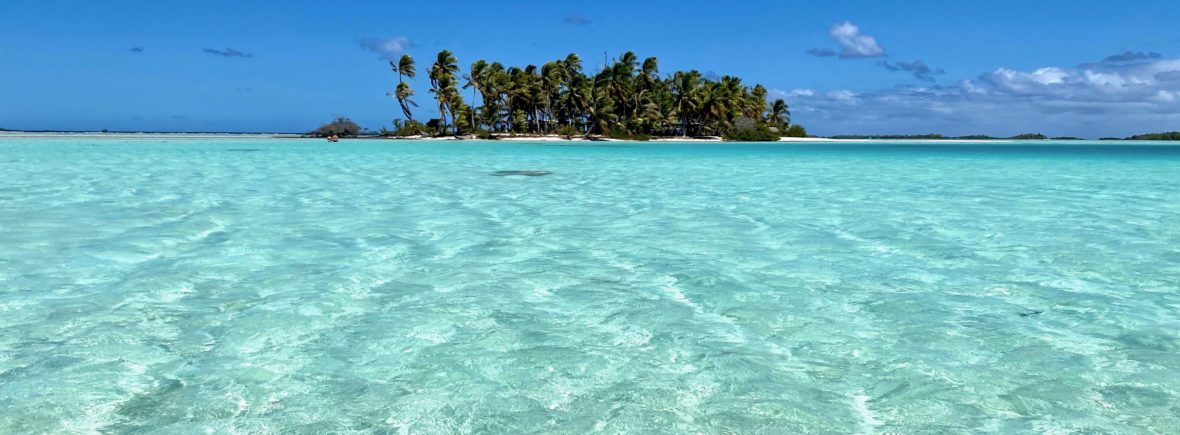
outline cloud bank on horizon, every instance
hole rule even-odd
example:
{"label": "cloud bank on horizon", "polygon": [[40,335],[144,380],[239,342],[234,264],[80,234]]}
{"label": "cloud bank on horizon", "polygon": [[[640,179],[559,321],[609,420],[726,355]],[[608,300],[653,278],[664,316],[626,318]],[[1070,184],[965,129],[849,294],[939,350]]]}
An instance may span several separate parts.
{"label": "cloud bank on horizon", "polygon": [[[1067,134],[1085,125],[1098,126],[1099,134],[1118,136],[1129,130],[1147,132],[1154,126],[1170,123],[1180,124],[1180,58],[1168,59],[1157,53],[1124,52],[1110,56],[1101,61],[1070,67],[1042,67],[1028,72],[1003,67],[949,85],[907,86],[864,92],[845,90],[820,91],[812,89],[775,90],[772,95],[789,99],[797,121],[823,128],[820,134],[859,133],[918,133],[910,131],[897,131],[895,125],[913,125],[904,121],[922,121],[933,132],[956,134],[1044,132],[1050,134]],[[899,69],[922,69],[914,65],[888,64]]]}
{"label": "cloud bank on horizon", "polygon": [[1031,70],[1020,70],[1002,67],[950,84],[935,84],[937,76],[946,75],[945,69],[930,66],[924,60],[894,61],[876,37],[864,34],[858,26],[847,20],[833,26],[827,34],[841,47],[839,51],[823,47],[806,50],[807,55],[853,61],[870,58],[881,58],[875,65],[888,71],[908,73],[926,85],[903,85],[888,89],[854,91],[849,89],[819,90],[813,89],[773,90],[772,97],[787,99],[798,122],[811,126],[814,132],[824,134],[916,134],[910,128],[914,124],[926,125],[930,132],[958,135],[1038,132],[1068,134],[1086,130],[1116,136],[1128,131],[1150,131],[1151,127],[1169,123],[1180,124],[1180,59],[1170,59],[1157,52],[1124,50],[1097,61],[1070,67],[1048,66]]}

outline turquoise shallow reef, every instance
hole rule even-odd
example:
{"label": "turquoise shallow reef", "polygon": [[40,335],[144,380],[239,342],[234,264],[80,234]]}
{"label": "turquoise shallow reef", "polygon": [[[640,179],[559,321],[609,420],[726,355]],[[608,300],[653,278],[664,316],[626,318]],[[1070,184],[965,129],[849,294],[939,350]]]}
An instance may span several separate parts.
{"label": "turquoise shallow reef", "polygon": [[0,433],[618,433],[1176,433],[1180,419],[1180,145],[1070,143],[958,144],[743,144],[322,141],[264,139],[0,139]]}

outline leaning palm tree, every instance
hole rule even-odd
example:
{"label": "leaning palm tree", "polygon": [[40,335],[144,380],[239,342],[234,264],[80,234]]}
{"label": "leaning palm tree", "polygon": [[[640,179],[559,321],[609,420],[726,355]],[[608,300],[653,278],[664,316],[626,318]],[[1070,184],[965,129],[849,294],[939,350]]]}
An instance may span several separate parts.
{"label": "leaning palm tree", "polygon": [[407,121],[413,121],[411,111],[409,105],[417,106],[417,104],[408,98],[415,94],[412,89],[404,81],[404,77],[413,78],[416,76],[416,71],[413,58],[407,54],[403,54],[398,62],[389,61],[391,69],[397,73],[399,82],[394,93],[388,95],[395,97]]}
{"label": "leaning palm tree", "polygon": [[411,122],[413,121],[412,114],[409,106],[413,106],[417,107],[417,103],[409,99],[414,95],[414,92],[407,83],[403,82],[398,84],[394,95],[397,100],[406,119]]}

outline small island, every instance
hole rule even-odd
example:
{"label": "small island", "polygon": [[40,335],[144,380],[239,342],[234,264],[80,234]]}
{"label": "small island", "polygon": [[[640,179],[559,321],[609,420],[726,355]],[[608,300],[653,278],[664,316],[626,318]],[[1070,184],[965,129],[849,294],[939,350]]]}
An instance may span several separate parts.
{"label": "small island", "polygon": [[[784,136],[807,137],[804,126],[791,123],[789,105],[782,99],[769,100],[769,91],[762,85],[747,86],[740,78],[732,76],[711,77],[694,70],[662,75],[656,56],[640,60],[633,52],[627,52],[595,74],[584,73],[582,60],[576,53],[541,65],[507,66],[500,63],[477,60],[464,72],[451,51],[442,50],[423,73],[430,79],[429,100],[415,101],[416,92],[405,79],[419,76],[416,61],[408,54],[389,64],[398,77],[395,90],[388,94],[396,99],[403,118],[395,121],[393,130],[381,129],[379,135],[390,137],[455,136],[492,138],[498,135],[556,135],[568,138],[577,137],[640,140],[663,137],[721,137],[732,140],[753,141],[774,141]],[[415,112],[421,105],[432,117],[424,123],[415,120]],[[312,134],[322,135],[328,130],[321,128]]]}

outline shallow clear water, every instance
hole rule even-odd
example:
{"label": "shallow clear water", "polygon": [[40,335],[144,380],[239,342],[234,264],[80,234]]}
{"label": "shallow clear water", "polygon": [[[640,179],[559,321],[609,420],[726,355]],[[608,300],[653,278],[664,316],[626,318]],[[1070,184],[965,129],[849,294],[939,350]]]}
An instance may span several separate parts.
{"label": "shallow clear water", "polygon": [[[444,433],[666,433],[1173,432],[1180,418],[1180,146],[823,145],[410,143],[385,141],[0,139],[0,433],[84,431]],[[505,170],[551,170],[547,176],[490,176]]]}

